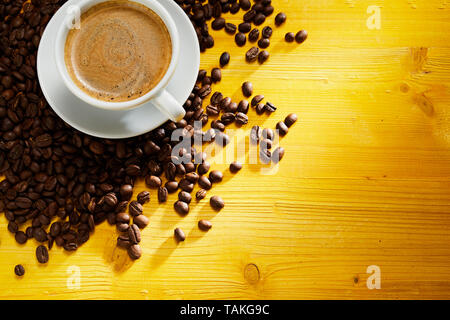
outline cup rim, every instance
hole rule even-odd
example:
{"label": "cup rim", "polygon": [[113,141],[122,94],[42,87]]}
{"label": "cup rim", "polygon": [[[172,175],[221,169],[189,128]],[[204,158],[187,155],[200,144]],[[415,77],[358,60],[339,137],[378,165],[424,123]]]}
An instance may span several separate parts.
{"label": "cup rim", "polygon": [[[55,57],[57,68],[67,88],[77,97],[87,103],[95,107],[110,110],[122,110],[135,108],[147,102],[155,96],[167,86],[176,69],[179,55],[179,36],[175,23],[165,8],[155,0],[124,0],[124,1],[138,3],[144,5],[158,15],[165,25],[170,35],[172,47],[172,57],[168,69],[163,77],[154,88],[142,96],[129,101],[119,102],[109,102],[97,99],[92,97],[86,93],[74,83],[67,70],[64,57],[65,51],[65,45],[68,34],[70,30],[67,26],[67,17],[59,27],[56,38],[55,49]],[[81,14],[93,6],[105,2],[112,0],[83,0],[74,4],[80,8]]]}

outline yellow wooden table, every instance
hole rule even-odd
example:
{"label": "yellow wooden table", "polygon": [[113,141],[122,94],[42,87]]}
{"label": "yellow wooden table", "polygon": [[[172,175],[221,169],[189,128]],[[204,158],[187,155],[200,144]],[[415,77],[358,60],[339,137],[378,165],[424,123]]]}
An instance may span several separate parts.
{"label": "yellow wooden table", "polygon": [[[143,232],[143,258],[132,263],[125,252],[115,247],[116,230],[106,224],[101,225],[86,244],[74,254],[68,254],[60,248],[52,248],[48,265],[38,265],[34,255],[36,244],[34,240],[21,247],[6,230],[6,220],[2,215],[0,222],[0,298],[9,299],[320,299],[363,299],[450,298],[450,1],[446,0],[360,0],[307,0],[301,1],[273,0],[277,11],[287,12],[287,23],[273,32],[270,60],[262,66],[244,63],[244,53],[251,44],[239,49],[224,31],[214,32],[216,46],[202,56],[202,67],[209,70],[217,65],[220,53],[228,49],[232,57],[230,65],[223,70],[223,81],[214,88],[237,100],[241,98],[240,84],[247,79],[253,82],[256,93],[262,93],[279,108],[271,117],[259,117],[251,110],[249,128],[256,124],[272,128],[290,112],[296,112],[301,119],[281,141],[287,152],[276,175],[261,174],[258,166],[247,166],[235,177],[225,170],[225,181],[214,188],[203,202],[192,206],[190,214],[183,219],[172,210],[173,200],[162,206],[158,205],[154,191],[145,211],[152,224]],[[284,43],[284,33],[303,29],[309,30],[309,39],[302,45]],[[207,201],[212,194],[222,195],[227,207],[219,213],[213,212]],[[174,227],[181,227],[187,234],[186,242],[177,245],[172,237]],[[202,218],[210,219],[214,226],[207,234],[198,230],[197,221]],[[19,262],[26,267],[26,275],[20,279],[14,276],[13,267]],[[227,15],[231,22],[240,23],[242,12],[235,16]],[[141,183],[136,191],[145,190]]]}

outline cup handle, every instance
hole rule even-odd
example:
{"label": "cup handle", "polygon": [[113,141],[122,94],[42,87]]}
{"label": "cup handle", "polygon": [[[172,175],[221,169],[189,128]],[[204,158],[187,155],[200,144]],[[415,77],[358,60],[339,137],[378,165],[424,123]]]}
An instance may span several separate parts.
{"label": "cup handle", "polygon": [[184,109],[180,103],[176,101],[174,97],[164,89],[160,94],[154,97],[152,101],[157,108],[162,112],[167,115],[169,119],[175,122],[179,121],[184,117],[186,113]]}

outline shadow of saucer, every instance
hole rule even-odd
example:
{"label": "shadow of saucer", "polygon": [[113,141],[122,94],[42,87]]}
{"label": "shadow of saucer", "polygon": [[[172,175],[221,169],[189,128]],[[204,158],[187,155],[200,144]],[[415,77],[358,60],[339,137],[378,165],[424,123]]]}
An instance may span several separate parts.
{"label": "shadow of saucer", "polygon": [[156,269],[157,268],[165,262],[171,255],[176,248],[180,245],[177,241],[174,236],[170,236],[172,237],[167,238],[156,250],[152,255],[152,257],[150,261],[150,265],[152,269]]}
{"label": "shadow of saucer", "polygon": [[104,246],[103,259],[110,265],[115,273],[121,273],[129,269],[133,264],[133,260],[129,257],[126,249],[121,248],[117,246],[117,238],[118,234],[115,230],[112,235],[106,239]]}

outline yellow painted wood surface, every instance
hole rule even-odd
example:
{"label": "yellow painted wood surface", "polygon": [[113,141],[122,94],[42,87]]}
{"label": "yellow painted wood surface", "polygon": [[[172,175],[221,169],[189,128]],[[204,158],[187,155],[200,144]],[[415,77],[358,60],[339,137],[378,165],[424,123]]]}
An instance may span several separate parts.
{"label": "yellow painted wood surface", "polygon": [[[244,63],[244,53],[251,44],[239,49],[224,31],[214,32],[216,46],[202,56],[202,67],[209,70],[218,64],[218,55],[228,49],[232,57],[230,65],[223,70],[223,81],[214,88],[237,100],[241,99],[240,84],[247,79],[253,82],[256,93],[262,93],[280,109],[270,117],[259,117],[251,110],[249,128],[257,123],[272,128],[290,112],[296,112],[301,119],[280,142],[287,152],[276,175],[261,175],[258,166],[247,166],[235,177],[225,170],[225,181],[215,187],[204,201],[191,207],[191,213],[183,219],[172,210],[172,201],[159,207],[154,191],[145,211],[152,224],[143,232],[143,258],[132,263],[124,251],[115,248],[116,230],[106,224],[99,226],[88,243],[72,255],[59,248],[52,248],[48,265],[38,265],[34,256],[35,240],[20,247],[6,230],[7,225],[3,215],[0,219],[0,299],[301,299],[435,299],[450,298],[450,1],[444,0],[360,0],[307,0],[299,1],[273,0],[277,11],[286,11],[288,19],[285,25],[275,30],[270,48],[271,58],[264,66]],[[283,42],[285,32],[303,29],[309,30],[309,39],[302,46]],[[366,269],[372,265],[379,266],[381,273],[381,289],[368,290]],[[369,6],[380,6],[381,29],[368,28]],[[207,201],[212,194],[221,195],[226,202],[226,208],[219,213],[212,212]],[[173,238],[174,227],[181,227],[188,234],[185,243],[176,244]],[[202,218],[210,219],[214,226],[207,234],[198,230],[197,221]],[[13,267],[19,262],[26,267],[26,275],[21,279],[14,276]],[[230,22],[240,23],[240,14],[226,16]],[[141,182],[136,192],[146,189]],[[73,281],[78,272],[80,282]],[[268,21],[273,25],[273,15]]]}

